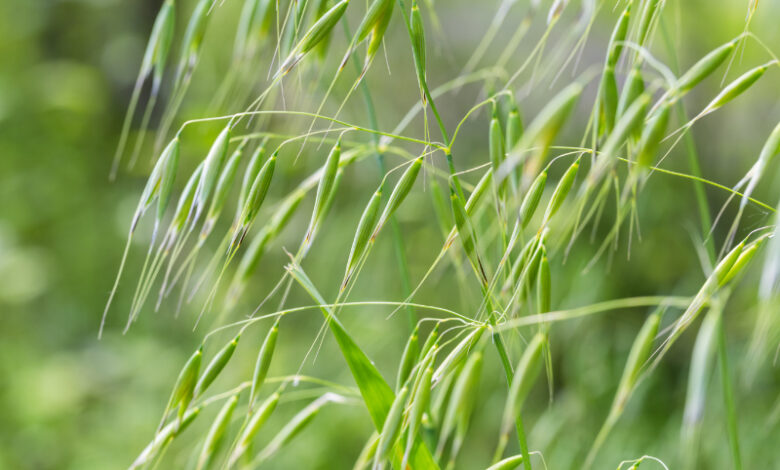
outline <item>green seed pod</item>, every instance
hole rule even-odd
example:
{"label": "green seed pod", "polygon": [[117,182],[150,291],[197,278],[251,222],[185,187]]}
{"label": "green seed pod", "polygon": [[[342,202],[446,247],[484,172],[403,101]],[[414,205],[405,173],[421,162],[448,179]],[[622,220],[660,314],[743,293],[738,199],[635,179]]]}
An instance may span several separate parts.
{"label": "green seed pod", "polygon": [[644,126],[638,146],[637,156],[636,160],[641,168],[646,168],[651,165],[663,138],[668,124],[671,105],[665,102],[651,117],[646,126]]}
{"label": "green seed pod", "polygon": [[[425,415],[423,425],[428,428],[436,428],[440,427],[450,399],[458,373],[464,365],[461,363],[454,369],[453,373],[448,374],[440,383],[435,385],[436,393],[431,403],[429,419],[425,420]],[[436,373],[434,370],[434,378]]]}
{"label": "green seed pod", "polygon": [[325,219],[331,208],[335,199],[335,196],[340,185],[343,175],[343,171],[340,167],[336,172],[336,176],[331,189],[330,193],[327,198],[323,206],[321,213],[320,222]]}
{"label": "green seed pod", "polygon": [[463,431],[466,427],[476,398],[483,359],[483,352],[477,351],[469,357],[455,384],[441,428],[441,433],[439,439],[439,447],[443,446],[449,436],[456,425]]}
{"label": "green seed pod", "polygon": [[209,16],[208,13],[213,0],[199,0],[196,4],[191,15],[181,44],[181,48],[175,81],[176,87],[180,86],[185,77],[191,73],[196,64],[203,40]]}
{"label": "green seed pod", "polygon": [[618,88],[613,66],[607,66],[604,70],[601,83],[600,100],[601,115],[603,119],[604,129],[606,133],[610,133],[614,127],[617,113],[618,101]]}
{"label": "green seed pod", "polygon": [[210,363],[209,363],[195,386],[194,395],[196,397],[200,396],[212,383],[229,361],[234,352],[240,337],[240,334],[234,338],[217,353]]}
{"label": "green seed pod", "polygon": [[321,16],[307,32],[301,40],[299,48],[301,54],[305,54],[316,46],[329,35],[334,26],[338,23],[346,10],[350,0],[341,0]]}
{"label": "green seed pod", "polygon": [[240,393],[236,393],[223,405],[208,432],[201,451],[199,455],[196,469],[201,470],[208,468],[211,463],[214,456],[222,443],[226,431],[230,424],[231,419],[239,398]]}
{"label": "green seed pod", "polygon": [[228,462],[228,468],[232,467],[244,453],[248,450],[252,443],[254,437],[268,419],[275,409],[277,405],[284,387],[283,385],[270,396],[259,406],[257,410],[253,412],[248,422],[238,440],[238,444],[231,455]]}
{"label": "green seed pod", "polygon": [[422,356],[420,360],[416,365],[414,372],[414,379],[410,378],[409,380],[411,384],[410,389],[410,395],[413,397],[419,393],[419,387],[425,371],[435,363],[436,356],[438,352],[438,342],[429,352],[429,354]]}
{"label": "green seed pod", "polygon": [[341,398],[333,394],[326,394],[311,403],[297,414],[277,433],[273,439],[258,455],[253,463],[259,464],[265,461],[293,439],[297,435],[314,419],[324,405],[330,401],[335,400],[330,396]]}
{"label": "green seed pod", "polygon": [[157,213],[157,220],[161,222],[169,204],[172,194],[177,171],[180,151],[180,141],[178,135],[163,151],[160,158],[164,162],[159,186],[160,187],[158,200]]}
{"label": "green seed pod", "polygon": [[[142,126],[144,130],[161,85],[167,59],[174,33],[175,14],[173,0],[165,0],[157,16],[145,50],[141,65],[123,122],[119,141],[111,167],[110,177],[113,181],[122,157],[130,130],[131,123],[134,117],[143,86],[149,76],[153,72],[150,94],[151,99],[147,103]],[[134,164],[136,151],[130,165]],[[135,145],[137,150],[141,140]]]}
{"label": "green seed pod", "polygon": [[533,181],[522,201],[519,212],[519,217],[522,228],[526,227],[535,213],[544,191],[547,177],[547,169],[544,169]]}
{"label": "green seed pod", "polygon": [[375,469],[379,467],[379,463],[383,461],[388,456],[399,436],[408,392],[408,387],[404,386],[396,396],[388,413],[381,431],[376,453]]}
{"label": "green seed pod", "polygon": [[[315,50],[317,57],[320,61],[324,60],[327,55],[329,48],[332,36],[330,33],[325,35],[315,48]],[[314,8],[316,18],[321,18],[329,9],[329,0],[318,0]]]}
{"label": "green seed pod", "polygon": [[681,96],[692,89],[699,83],[714,72],[731,54],[735,50],[739,37],[713,50],[698,61],[684,74],[678,80],[674,87],[674,92],[677,96]]}
{"label": "green seed pod", "polygon": [[469,215],[473,214],[474,211],[486,192],[489,189],[493,179],[493,174],[492,170],[488,170],[478,182],[465,204],[465,212]]}
{"label": "green seed pod", "polygon": [[248,197],[252,186],[262,166],[262,161],[265,155],[265,148],[267,139],[264,139],[254,152],[246,168],[243,179],[238,201],[238,212],[236,219],[238,220]]}
{"label": "green seed pod", "polygon": [[421,168],[423,157],[418,157],[406,170],[397,183],[392,192],[378,223],[372,238],[375,238],[380,230],[389,218],[398,208],[407,196],[415,182]]}
{"label": "green seed pod", "polygon": [[439,323],[437,322],[429,334],[422,348],[420,353],[421,357],[426,357],[433,346],[437,343],[439,336]]}
{"label": "green seed pod", "polygon": [[395,2],[394,0],[377,0],[383,4],[383,8],[379,17],[378,21],[371,30],[371,37],[368,44],[364,64],[362,76],[368,68],[377,52],[378,52],[385,33],[392,17],[392,13],[394,8]]}
{"label": "green seed pod", "polygon": [[642,367],[649,357],[652,350],[653,341],[657,333],[660,322],[660,314],[654,313],[648,317],[633,343],[619,384],[614,403],[613,402],[611,413],[621,413],[639,377]]}
{"label": "green seed pod", "polygon": [[166,0],[161,7],[155,20],[145,51],[140,69],[139,75],[144,78],[150,73],[153,67],[164,64],[170,45],[168,35],[168,30],[172,31],[175,20],[174,4],[173,0]]}
{"label": "green seed pod", "polygon": [[175,236],[183,227],[186,221],[192,206],[202,174],[204,165],[202,161],[189,179],[179,198],[178,203],[169,227],[169,243],[172,243]]}
{"label": "green seed pod", "polygon": [[703,115],[714,111],[734,99],[749,88],[754,83],[759,79],[774,62],[769,63],[756,67],[746,72],[728,85],[714,98],[701,114]]}
{"label": "green seed pod", "polygon": [[731,281],[734,277],[743,271],[763,243],[766,238],[762,238],[744,248],[733,265],[726,274],[720,284],[724,285]]}
{"label": "green seed pod", "polygon": [[614,69],[618,62],[623,49],[625,39],[626,39],[630,18],[631,3],[629,3],[622,13],[613,31],[609,41],[608,51],[609,51],[606,63],[607,67]]}
{"label": "green seed pod", "polygon": [[417,0],[413,0],[411,9],[410,20],[410,25],[411,35],[415,66],[417,75],[421,88],[425,82],[426,72],[426,49],[424,29],[424,25],[420,10],[418,6]]}
{"label": "green seed pod", "polygon": [[545,251],[544,240],[543,238],[535,247],[528,260],[527,264],[523,267],[522,271],[517,274],[518,278],[515,284],[518,297],[518,302],[522,301],[533,285],[533,282],[536,280],[543,252]]}
{"label": "green seed pod", "polygon": [[151,205],[155,197],[159,194],[160,186],[163,170],[165,163],[164,159],[165,151],[158,160],[148,178],[143,190],[133,217],[131,225],[131,232],[134,230],[140,218]]}
{"label": "green seed pod", "polygon": [[546,249],[544,243],[544,238],[539,243],[534,250],[532,255],[529,260],[526,276],[523,280],[524,282],[529,283],[527,287],[531,286],[530,282],[534,279],[533,275],[539,271],[539,267],[543,254],[546,254]]}
{"label": "green seed pod", "polygon": [[199,213],[203,209],[216,185],[223,164],[226,159],[230,136],[230,124],[228,124],[221,132],[215,140],[211,147],[207,156],[204,161],[203,174],[199,184],[196,196],[195,205]]}
{"label": "green seed pod", "polygon": [[266,162],[261,169],[254,181],[248,195],[246,203],[242,211],[243,215],[242,220],[242,227],[247,227],[252,223],[264,201],[271,183],[275,168],[278,151],[276,151]]}
{"label": "green seed pod", "polygon": [[353,271],[364,252],[376,222],[379,212],[379,205],[381,201],[381,186],[372,196],[363,213],[359,222],[348,259],[345,275],[344,286],[349,279]]}
{"label": "green seed pod", "polygon": [[727,279],[727,275],[734,265],[745,247],[745,242],[743,241],[733,248],[716,266],[710,279],[714,279],[717,283],[718,286],[723,286]]}
{"label": "green seed pod", "polygon": [[149,208],[156,197],[158,198],[157,221],[161,220],[170,200],[178,162],[179,154],[179,140],[177,136],[163,151],[157,161],[149,176],[132,219],[130,232],[132,233],[135,229],[138,222],[148,208]]}
{"label": "green seed pod", "polygon": [[640,94],[620,116],[620,117],[605,143],[602,152],[607,159],[614,160],[614,154],[630,135],[640,130],[644,121],[645,114],[650,102],[650,95],[646,94]]}
{"label": "green seed pod", "polygon": [[434,384],[439,382],[443,377],[456,368],[469,352],[478,342],[485,330],[485,326],[480,326],[467,335],[464,339],[459,342],[445,358],[435,372],[432,379]]}
{"label": "green seed pod", "polygon": [[[500,122],[498,118],[498,109],[496,105],[493,106],[493,116],[490,122],[489,129],[489,153],[492,165],[493,172],[496,172],[505,159],[505,148],[504,137],[501,128]],[[498,190],[499,196],[503,197],[506,191],[506,182],[504,179],[498,186]]]}
{"label": "green seed pod", "polygon": [[363,20],[357,29],[355,34],[358,43],[366,39],[369,34],[376,34],[376,30],[384,23],[388,22],[393,10],[395,2],[391,0],[375,0],[370,6],[366,13]]}
{"label": "green seed pod", "polygon": [[200,368],[202,356],[202,345],[188,360],[180,372],[174,387],[167,409],[170,410],[179,405],[178,417],[180,422],[193,397],[193,392]]}
{"label": "green seed pod", "polygon": [[642,94],[635,100],[621,116],[612,132],[607,139],[601,151],[601,155],[597,158],[589,173],[589,184],[591,185],[600,180],[606,171],[614,165],[617,160],[617,152],[632,133],[638,132],[642,127],[647,108],[650,102],[650,96],[647,94]]}
{"label": "green seed pod", "polygon": [[536,253],[539,242],[539,238],[533,237],[524,246],[517,257],[515,263],[513,264],[509,279],[508,279],[504,289],[506,289],[517,284],[520,275],[529,261]]}
{"label": "green seed pod", "polygon": [[155,21],[143,59],[139,76],[146,77],[154,68],[154,78],[153,89],[155,93],[160,87],[162,76],[170,49],[174,33],[175,19],[175,12],[173,0],[166,0],[161,8]]}
{"label": "green seed pod", "polygon": [[322,174],[318,184],[312,216],[307,233],[307,240],[312,235],[315,228],[321,219],[327,202],[331,195],[339,167],[339,162],[341,151],[341,141],[340,137],[336,144],[330,152],[322,169]]}
{"label": "green seed pod", "polygon": [[637,44],[640,46],[645,46],[645,42],[649,34],[653,20],[661,12],[657,12],[664,3],[659,0],[648,0],[645,4],[645,6],[643,10],[639,21],[638,38]]}
{"label": "green seed pod", "polygon": [[484,285],[487,284],[487,277],[483,270],[477,249],[477,242],[476,233],[473,227],[469,216],[461,200],[457,195],[454,188],[451,187],[451,202],[456,228],[464,250],[473,268]]}
{"label": "green seed pod", "polygon": [[778,123],[773,130],[762,148],[759,156],[759,160],[764,161],[768,163],[771,158],[780,153],[780,123]]}
{"label": "green seed pod", "polygon": [[516,103],[513,96],[510,94],[510,109],[507,117],[506,128],[506,147],[510,149],[514,148],[523,136],[523,123],[519,108]]}
{"label": "green seed pod", "polygon": [[408,419],[407,441],[405,447],[404,458],[402,468],[406,468],[406,464],[408,455],[412,448],[420,428],[422,420],[423,414],[427,409],[430,402],[431,383],[432,379],[433,371],[432,367],[428,367],[423,371],[412,400],[411,408]]}
{"label": "green seed pod", "polygon": [[259,391],[265,380],[274,353],[278,332],[278,328],[281,317],[278,317],[274,324],[266,336],[258,354],[254,370],[250,392],[249,409],[252,410],[255,399]]}
{"label": "green seed pod", "polygon": [[707,279],[686,310],[675,323],[673,328],[664,342],[661,350],[655,357],[653,364],[657,364],[660,359],[667,352],[674,342],[691,324],[702,311],[705,303],[715,293],[718,288],[722,287],[727,279],[727,275],[736,262],[745,247],[745,241],[743,240],[728,253],[715,267],[712,273]]}
{"label": "green seed pod", "polygon": [[253,240],[246,252],[242,258],[233,281],[234,286],[238,282],[245,283],[255,271],[268,243],[283,229],[302,200],[305,193],[301,192],[285,199],[281,205],[273,215],[268,225],[261,230]]}
{"label": "green seed pod", "polygon": [[397,387],[399,388],[405,384],[419,358],[419,351],[418,328],[416,326],[408,340],[403,353],[402,356],[397,378]]}
{"label": "green seed pod", "polygon": [[555,189],[545,212],[543,225],[545,225],[558,210],[563,203],[571,188],[576,177],[580,162],[580,157],[579,157],[565,172]]}
{"label": "green seed pod", "polygon": [[527,395],[537,378],[541,370],[543,348],[547,340],[546,335],[540,332],[535,335],[525,350],[516,368],[514,377],[510,386],[509,395],[505,408],[503,418],[503,429],[505,433],[510,429],[521,409]]}
{"label": "green seed pod", "polygon": [[583,89],[582,85],[578,83],[572,83],[550,100],[528,127],[525,132],[523,140],[525,147],[537,146],[541,148],[538,153],[544,156],[555,138],[571,112]]}
{"label": "green seed pod", "polygon": [[207,215],[203,233],[208,234],[219,216],[226,201],[233,183],[243,153],[243,149],[246,143],[245,139],[232,154],[225,165],[219,177]]}
{"label": "green seed pod", "polygon": [[494,103],[493,112],[489,127],[489,153],[494,173],[496,172],[503,161],[505,157],[504,137],[502,133],[497,111],[498,111],[497,107]]}
{"label": "green seed pod", "polygon": [[538,311],[540,314],[549,312],[551,304],[551,278],[549,264],[546,251],[543,245],[541,248],[541,258],[538,271],[537,282],[537,299]]}
{"label": "green seed pod", "polygon": [[[342,0],[323,14],[319,18],[304,35],[298,44],[289,54],[286,60],[283,62],[277,75],[284,75],[294,68],[297,63],[304,58],[307,53],[322,43],[330,34],[333,28],[338,23],[345,12],[350,0]],[[298,17],[295,21],[297,25],[303,15],[306,3],[304,2],[299,4],[299,8],[297,12]],[[289,40],[290,42],[294,39],[290,34]]]}
{"label": "green seed pod", "polygon": [[740,205],[740,211],[744,208],[764,172],[774,156],[780,153],[780,122],[773,130],[763,146],[756,162],[745,177],[747,184],[743,192],[743,196]]}
{"label": "green seed pod", "polygon": [[622,92],[619,99],[617,110],[617,116],[621,118],[627,110],[640,96],[644,91],[644,83],[641,70],[641,64],[636,64],[631,70],[628,75],[624,84]]}
{"label": "green seed pod", "polygon": [[487,468],[487,470],[513,470],[517,468],[522,464],[523,460],[523,456],[518,454],[501,460]]}

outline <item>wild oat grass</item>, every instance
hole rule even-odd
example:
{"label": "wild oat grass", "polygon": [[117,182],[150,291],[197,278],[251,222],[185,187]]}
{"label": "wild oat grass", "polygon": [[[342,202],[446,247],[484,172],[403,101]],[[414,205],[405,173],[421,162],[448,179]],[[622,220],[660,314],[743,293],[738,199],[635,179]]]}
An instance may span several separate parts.
{"label": "wild oat grass", "polygon": [[[113,174],[122,162],[154,162],[129,225],[128,244],[100,328],[117,328],[114,294],[129,289],[123,266],[140,260],[130,239],[149,218],[154,225],[125,327],[141,320],[154,289],[162,312],[192,302],[211,331],[196,323],[203,344],[182,367],[159,425],[132,468],[166,468],[188,460],[196,469],[272,467],[300,433],[339,433],[321,417],[329,408],[354,407],[366,410],[364,445],[355,468],[465,468],[546,468],[545,449],[538,437],[540,416],[558,420],[564,442],[568,424],[553,414],[566,393],[558,378],[570,359],[557,352],[561,341],[578,341],[564,325],[575,322],[582,328],[613,310],[646,318],[623,362],[622,378],[599,386],[612,397],[611,406],[592,405],[602,425],[578,433],[588,442],[570,468],[664,466],[672,451],[648,445],[647,452],[663,450],[663,458],[625,454],[599,459],[614,430],[628,406],[645,384],[664,372],[669,351],[683,336],[696,337],[685,400],[668,406],[683,410],[681,461],[695,469],[704,434],[731,449],[731,467],[742,468],[744,440],[735,392],[749,393],[728,368],[739,350],[726,348],[724,317],[743,314],[728,308],[733,294],[757,296],[739,282],[753,264],[762,263],[760,322],[749,351],[754,361],[767,361],[776,345],[778,282],[777,220],[770,206],[751,196],[780,150],[780,125],[774,128],[747,175],[732,188],[702,178],[696,154],[691,152],[690,174],[666,169],[696,121],[735,100],[765,76],[777,81],[777,58],[758,40],[769,60],[757,66],[735,58],[743,39],[750,40],[749,19],[762,8],[754,1],[744,30],[674,76],[675,51],[660,53],[656,36],[667,35],[672,0],[526,2],[520,33],[502,48],[496,36],[518,25],[506,20],[516,1],[484,2],[499,12],[459,75],[432,91],[442,74],[426,65],[445,46],[436,13],[447,2],[390,0],[297,2],[246,0],[234,11],[224,4],[239,2],[166,0],[156,18],[116,151]],[[699,231],[704,276],[681,271],[683,298],[677,288],[654,296],[598,299],[584,305],[568,304],[565,268],[585,277],[595,262],[611,263],[623,234],[631,251],[641,240],[641,208],[654,198],[651,180],[676,175],[679,184],[708,185],[741,203],[725,238],[715,229],[706,197],[696,199],[704,223]],[[403,83],[401,88],[417,103],[394,131],[374,97],[400,89],[369,78],[387,74],[374,59],[384,50],[404,57],[417,82]],[[182,103],[203,55],[208,53],[231,58],[208,114],[191,116]],[[400,333],[371,339],[350,320],[353,311],[372,307],[409,318],[403,343],[373,359],[367,351]],[[616,25],[595,63],[572,52],[583,46],[597,13]],[[691,120],[680,106],[729,61],[726,83]],[[236,11],[236,40],[207,47],[212,19]],[[493,423],[491,444],[461,464],[462,448],[471,444],[474,421]],[[437,108],[467,85],[477,89],[477,104],[470,109]],[[725,413],[727,435],[707,434],[700,424],[704,413]],[[430,212],[413,223],[442,233],[437,242],[414,235],[409,219],[430,201]],[[724,406],[708,406],[714,386],[707,380],[718,361]],[[279,345],[295,340],[311,345],[300,357],[274,354]],[[402,286],[395,299],[368,297],[388,278]],[[191,141],[195,129],[219,130],[208,148],[196,149]],[[460,130],[484,133],[480,150],[463,148]],[[144,108],[130,159],[127,144],[138,105]],[[487,399],[503,402],[503,415],[480,416]],[[256,358],[250,375],[231,360],[243,352]],[[147,129],[157,99],[165,100],[158,130]],[[426,290],[446,291],[447,304],[425,304]],[[532,392],[542,390],[541,370],[547,378],[548,412]],[[324,374],[335,366],[351,372],[351,383]],[[319,238],[335,237],[344,250],[327,252]],[[287,253],[287,267],[264,259],[267,252]],[[666,220],[671,230],[686,239],[685,221]],[[739,222],[750,206],[762,208],[747,227]],[[301,320],[318,326],[315,336],[302,339]],[[330,275],[309,277],[308,267],[325,263]],[[376,254],[387,242],[395,248],[395,262]],[[353,221],[337,211],[360,206],[363,214]],[[594,245],[586,239],[605,224],[610,228]],[[292,218],[295,237],[276,240]],[[528,57],[514,57],[521,40],[533,51]],[[249,331],[262,332],[261,342],[240,341]],[[366,160],[376,161],[380,176],[370,178]],[[362,191],[344,202],[344,184]],[[573,34],[552,40],[567,21]],[[297,413],[276,419],[281,404]],[[168,219],[171,224],[160,240],[156,230]],[[180,195],[174,212],[168,207],[174,191]],[[364,322],[398,325],[380,316]],[[498,65],[475,70],[499,54]],[[317,169],[303,180],[297,167]],[[153,132],[156,145],[144,145],[144,136]],[[151,79],[151,93],[141,102],[146,81]],[[322,346],[332,336],[338,349]],[[546,2],[547,16],[534,14]],[[146,212],[157,201],[154,218]],[[215,416],[212,403],[223,403]]]}

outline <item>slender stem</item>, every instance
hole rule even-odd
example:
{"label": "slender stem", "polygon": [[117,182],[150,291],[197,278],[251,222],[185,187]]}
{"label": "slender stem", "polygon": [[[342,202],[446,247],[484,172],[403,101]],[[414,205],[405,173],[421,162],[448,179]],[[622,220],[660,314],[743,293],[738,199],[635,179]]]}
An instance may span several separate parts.
{"label": "slender stem", "polygon": [[286,115],[311,117],[328,121],[345,126],[349,127],[357,131],[364,132],[429,146],[441,150],[446,151],[447,147],[435,142],[389,133],[360,126],[319,114],[299,111],[271,110],[261,110],[259,111],[249,111],[215,117],[194,119],[186,121],[180,128],[176,135],[181,133],[185,127],[191,124],[224,120],[234,120],[240,117],[262,115],[271,115],[275,114]]}

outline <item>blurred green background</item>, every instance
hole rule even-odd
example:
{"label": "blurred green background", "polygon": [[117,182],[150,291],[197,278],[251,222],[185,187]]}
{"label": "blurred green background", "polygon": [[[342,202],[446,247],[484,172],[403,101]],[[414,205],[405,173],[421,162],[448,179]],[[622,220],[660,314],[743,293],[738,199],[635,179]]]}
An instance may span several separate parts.
{"label": "blurred green background", "polygon": [[[142,164],[109,183],[110,162],[148,33],[161,2],[154,0],[13,0],[0,2],[0,469],[103,469],[127,467],[153,435],[175,375],[208,329],[191,330],[199,305],[187,306],[177,319],[171,302],[155,314],[149,304],[128,334],[120,334],[145,247],[139,235],[104,338],[97,341],[98,322],[118,265],[129,221],[149,168]],[[581,270],[597,245],[584,244],[565,265],[554,265],[556,309],[625,296],[666,294],[691,295],[703,280],[695,250],[698,222],[691,182],[659,175],[652,180],[640,202],[642,244],[635,241],[629,261],[624,243],[611,261],[584,275]],[[527,421],[532,449],[542,449],[550,469],[577,468],[605,413],[641,316],[615,313],[565,324],[556,330],[556,401],[549,407],[544,389],[538,386]],[[687,334],[649,382],[640,388],[602,454],[607,469],[623,459],[652,454],[670,463],[677,462],[680,422],[693,334]],[[765,78],[726,110],[696,124],[694,135],[706,178],[732,186],[749,167],[780,116],[780,73],[771,69]],[[329,409],[271,466],[275,468],[350,468],[371,428],[363,409],[355,406]],[[380,178],[374,162],[366,160],[347,173],[327,229],[304,268],[329,295],[335,290],[359,211]],[[669,0],[665,14],[681,62],[686,65],[743,31],[747,1]],[[498,1],[436,1],[446,40],[431,38],[429,80],[434,86],[455,76],[476,46],[497,7]],[[739,388],[737,397],[746,468],[775,468],[780,458],[777,400],[780,372],[768,365],[748,392]],[[389,130],[418,99],[405,30],[396,16],[386,43],[390,79],[381,53],[368,77],[383,128]],[[386,321],[387,309],[374,308],[345,314],[347,324],[387,378],[395,375],[395,361],[408,330],[403,314]],[[231,39],[240,1],[226,0],[208,34],[206,55],[201,62],[183,116],[201,117],[229,55],[218,53]],[[481,386],[482,396],[459,469],[480,468],[492,453],[504,382],[493,357]],[[399,214],[414,282],[425,272],[440,241],[428,196],[417,190]],[[311,198],[270,251],[243,307],[251,310],[277,280],[286,259],[282,247],[293,250],[304,231]],[[399,299],[401,290],[389,235],[377,245],[367,276],[358,285],[356,298]],[[750,273],[726,314],[735,375],[753,324],[756,272]],[[294,373],[321,323],[315,313],[300,316],[280,335],[281,349],[271,373]],[[705,423],[710,431],[703,445],[701,468],[730,468],[719,388],[713,387]],[[469,121],[458,140],[461,170],[487,161],[487,126],[484,113]],[[780,51],[780,2],[762,1],[751,28],[774,52]],[[603,6],[583,54],[581,69],[600,62],[615,16],[608,1]],[[287,158],[269,198],[275,200],[316,167],[325,152],[311,149],[296,166]],[[222,389],[250,375],[253,356],[268,325],[264,324],[244,337]],[[330,337],[309,372],[352,386],[351,379]],[[481,94],[477,86],[441,99],[446,123],[451,129]],[[420,301],[459,307],[451,273],[435,280]],[[567,70],[550,90],[542,85],[520,101],[527,119],[572,76]],[[687,100],[688,109],[700,110],[718,90],[718,79],[710,79]],[[779,196],[776,166],[754,195],[774,206]],[[769,60],[756,43],[750,41],[737,70]],[[194,439],[181,442],[166,466],[183,467]],[[190,133],[192,148],[204,153],[214,128]],[[357,95],[343,113],[345,120],[366,124]],[[767,223],[766,214],[751,208],[746,215],[746,230]],[[688,171],[684,154],[675,151],[666,164],[670,168]],[[571,125],[560,141],[578,142],[582,125]],[[676,71],[659,36],[653,51]],[[725,203],[726,193],[707,190],[713,208]],[[192,149],[182,157],[190,168],[201,156]],[[574,23],[581,2],[571,2],[567,20]],[[525,45],[533,45],[541,28],[534,26]],[[284,407],[278,424],[300,407]],[[416,121],[407,134],[422,135],[422,125]],[[512,34],[511,25],[499,33],[499,44]],[[351,21],[355,22],[362,2],[353,2]],[[576,121],[585,122],[588,109],[582,104]],[[501,51],[490,52],[484,63],[489,64]]]}

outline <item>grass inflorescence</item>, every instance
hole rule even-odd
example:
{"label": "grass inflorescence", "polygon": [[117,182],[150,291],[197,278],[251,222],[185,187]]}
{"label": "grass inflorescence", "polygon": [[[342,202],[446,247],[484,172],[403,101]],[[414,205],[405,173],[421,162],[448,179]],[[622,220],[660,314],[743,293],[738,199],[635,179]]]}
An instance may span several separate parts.
{"label": "grass inflorescence", "polygon": [[[124,265],[143,259],[125,326],[126,332],[150,308],[177,311],[192,304],[202,343],[183,365],[153,436],[132,467],[156,466],[190,426],[202,433],[196,445],[176,447],[199,469],[273,467],[274,459],[282,459],[301,433],[336,431],[320,421],[336,407],[362,406],[367,433],[355,468],[466,468],[476,462],[491,469],[544,468],[550,427],[580,426],[576,467],[662,464],[676,455],[670,450],[663,459],[617,454],[608,444],[630,409],[634,420],[647,399],[641,391],[658,379],[674,349],[692,348],[687,397],[678,404],[682,462],[694,469],[703,448],[703,414],[722,413],[728,435],[708,434],[728,450],[735,469],[746,461],[736,395],[749,392],[728,367],[737,359],[724,332],[732,297],[753,295],[759,314],[749,353],[755,369],[770,358],[778,337],[777,219],[772,208],[753,195],[780,152],[780,124],[770,131],[747,174],[732,187],[706,180],[689,146],[690,173],[668,169],[697,120],[729,110],[730,104],[780,68],[770,48],[762,47],[763,63],[733,60],[742,43],[756,38],[745,29],[674,75],[676,57],[664,56],[655,44],[666,31],[671,1],[651,0],[609,3],[584,1],[577,19],[575,2],[554,1],[544,16],[538,1],[519,13],[511,0],[503,1],[481,42],[453,80],[443,84],[433,59],[443,47],[438,13],[444,2],[391,0],[282,2],[243,0],[234,42],[214,45],[231,60],[205,116],[185,116],[184,98],[208,49],[212,21],[232,11],[218,1],[166,1],[159,12],[141,66],[115,156],[113,175],[124,161],[137,106],[145,106],[130,162],[154,162],[129,225],[127,247],[99,331],[115,329],[116,293],[128,292]],[[627,240],[629,253],[642,250],[641,213],[656,198],[654,180],[672,181],[676,184],[708,185],[721,198],[740,201],[724,235],[717,227],[732,214],[727,207],[698,229],[704,272],[676,272],[681,287],[640,297],[601,298],[600,282],[617,283],[609,271],[621,242]],[[555,412],[572,387],[565,342],[580,342],[579,330],[614,327],[598,319],[618,309],[635,318],[632,344],[617,344],[623,372],[598,385],[589,419],[569,423]],[[371,75],[384,48],[391,57],[403,48],[409,75],[400,74],[413,107],[394,130],[387,127],[394,115],[378,97],[387,92]],[[597,14],[611,23],[611,33],[595,64],[581,64],[569,47],[582,48]],[[387,330],[372,338],[351,320],[352,310],[387,308]],[[462,457],[476,437],[474,426],[491,427],[492,455]],[[520,14],[521,31],[503,50],[496,39],[507,15]],[[477,104],[459,110],[455,99],[444,116],[437,106],[470,87],[476,89]],[[152,148],[144,144],[156,100],[166,100]],[[745,69],[710,95],[713,76],[727,64]],[[707,382],[718,361],[724,406],[707,407],[714,384]],[[764,264],[759,295],[740,283],[754,264]],[[603,276],[586,296],[571,295],[576,276]],[[697,94],[707,104],[690,119],[681,108],[690,95]],[[136,254],[136,235],[149,220],[153,234]],[[462,143],[467,132],[481,133],[479,152]],[[661,220],[682,238],[690,236],[680,220]],[[348,385],[328,374],[336,366],[352,376]],[[409,328],[392,322],[399,309],[407,309]],[[706,197],[697,199],[703,222],[711,219]],[[235,363],[244,349],[254,359],[249,369]],[[502,403],[494,415],[483,415],[488,400]],[[500,62],[480,69],[497,47]],[[295,358],[293,344],[309,344],[301,358]],[[141,89],[151,76],[151,92],[143,103]],[[575,33],[555,35],[570,20]],[[374,346],[391,342],[399,343],[381,354]],[[395,259],[383,253],[385,243],[393,243]],[[522,44],[532,52],[523,58],[514,50]],[[222,403],[216,416],[206,409],[211,403]],[[173,19],[190,14],[184,29]],[[374,161],[381,176],[363,169]],[[632,270],[651,269],[636,262]],[[297,314],[319,310],[322,316]],[[329,336],[336,347],[322,345]]]}

